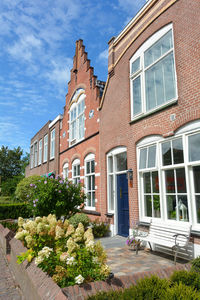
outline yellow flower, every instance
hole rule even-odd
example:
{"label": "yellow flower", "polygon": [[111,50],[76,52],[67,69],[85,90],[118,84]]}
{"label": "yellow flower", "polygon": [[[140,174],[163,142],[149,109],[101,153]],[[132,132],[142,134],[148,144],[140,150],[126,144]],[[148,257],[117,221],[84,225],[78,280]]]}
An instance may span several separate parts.
{"label": "yellow flower", "polygon": [[22,227],[25,221],[24,220],[22,217],[19,217],[18,220],[18,226],[21,227]]}
{"label": "yellow flower", "polygon": [[70,224],[68,227],[67,231],[65,235],[67,237],[74,233],[75,229],[74,229],[73,225]]}
{"label": "yellow flower", "polygon": [[63,237],[64,235],[64,231],[61,227],[57,225],[55,230],[56,236],[55,235],[55,240],[57,240]]}

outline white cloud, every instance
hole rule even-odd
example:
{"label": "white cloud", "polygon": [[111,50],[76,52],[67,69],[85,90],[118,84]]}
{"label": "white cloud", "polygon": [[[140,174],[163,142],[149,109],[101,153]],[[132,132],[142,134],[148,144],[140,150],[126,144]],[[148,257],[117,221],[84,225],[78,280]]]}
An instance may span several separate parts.
{"label": "white cloud", "polygon": [[99,54],[99,59],[102,60],[106,60],[107,62],[108,56],[108,49],[106,49]]}
{"label": "white cloud", "polygon": [[41,48],[42,44],[41,40],[40,40],[33,35],[32,34],[24,37],[21,37],[19,41],[14,43],[14,45],[10,47],[8,47],[8,52],[13,56],[17,58],[19,58],[27,60],[31,60],[33,51]]}

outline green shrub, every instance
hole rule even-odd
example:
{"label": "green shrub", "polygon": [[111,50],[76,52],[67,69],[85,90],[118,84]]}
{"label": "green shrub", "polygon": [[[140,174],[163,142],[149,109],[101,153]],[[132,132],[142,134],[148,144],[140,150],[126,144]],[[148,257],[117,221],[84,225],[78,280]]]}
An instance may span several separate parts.
{"label": "green shrub", "polygon": [[[165,295],[162,296],[164,297],[160,299],[165,300],[200,300],[200,294],[190,286],[187,286],[183,284],[180,282],[179,284],[175,283],[175,285],[171,287],[166,290]],[[151,297],[150,299],[152,299]]]}
{"label": "green shrub", "polygon": [[16,188],[18,184],[24,177],[23,175],[19,175],[9,178],[7,178],[5,182],[4,180],[1,185],[1,194],[4,196],[14,196]]}
{"label": "green shrub", "polygon": [[70,224],[71,224],[76,228],[77,228],[79,223],[82,223],[86,229],[87,226],[88,228],[89,222],[90,224],[90,220],[89,218],[86,214],[82,213],[76,213],[76,214],[69,218],[69,220]]}
{"label": "green shrub", "polygon": [[109,226],[109,224],[107,224],[101,221],[99,221],[99,219],[94,220],[96,221],[91,222],[92,227],[94,236],[95,238],[99,237],[103,237],[108,235],[110,231]]}
{"label": "green shrub", "polygon": [[177,284],[181,282],[183,284],[188,286],[192,286],[194,288],[198,290],[200,290],[200,277],[198,273],[194,271],[191,271],[189,272],[185,270],[180,270],[182,271],[175,271],[170,278],[172,284],[178,283]]}
{"label": "green shrub", "polygon": [[12,198],[9,196],[0,196],[0,204],[8,204],[12,202]]}
{"label": "green shrub", "polygon": [[4,227],[4,228],[8,228],[10,230],[14,232],[16,232],[18,228],[18,224],[17,223],[9,222],[1,221],[3,222],[0,222]]}
{"label": "green shrub", "polygon": [[14,203],[12,204],[0,204],[0,220],[11,219],[18,219],[19,215],[20,216],[24,218],[28,218],[32,216],[32,214],[30,210],[28,208],[26,204],[22,203]]}
{"label": "green shrub", "polygon": [[[107,292],[100,292],[95,295],[93,295],[87,298],[87,300],[121,300],[125,299],[124,296],[123,291],[111,291]],[[131,298],[131,300],[133,299],[135,298]]]}
{"label": "green shrub", "polygon": [[23,253],[18,256],[17,262],[20,263],[26,259],[30,262],[35,256],[35,262],[43,271],[47,272],[58,285],[62,287],[98,280],[104,280],[110,275],[110,270],[106,263],[106,254],[100,242],[94,243],[94,238],[91,227],[85,230],[83,224],[80,223],[76,229],[70,224],[68,220],[63,221],[56,219],[55,215],[50,215],[46,217],[37,217],[32,220],[25,220],[22,218],[17,219],[19,228],[15,236],[15,238],[23,242],[24,246],[28,248],[27,252]]}
{"label": "green shrub", "polygon": [[192,268],[191,269],[199,273],[200,273],[200,256],[198,256],[198,257],[193,260],[192,259],[191,265],[192,263]]}
{"label": "green shrub", "polygon": [[33,189],[30,188],[30,184],[36,184],[37,181],[41,179],[41,176],[37,175],[33,175],[28,177],[27,177],[23,179],[18,183],[15,193],[16,198],[20,201],[25,202],[28,200],[29,197],[30,199],[33,193]]}

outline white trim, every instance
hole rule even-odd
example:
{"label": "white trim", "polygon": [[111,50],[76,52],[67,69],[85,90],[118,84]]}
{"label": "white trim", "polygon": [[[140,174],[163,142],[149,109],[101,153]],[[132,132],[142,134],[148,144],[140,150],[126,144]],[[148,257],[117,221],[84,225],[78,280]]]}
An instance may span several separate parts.
{"label": "white trim", "polygon": [[73,167],[73,165],[80,164],[80,159],[76,158],[78,159],[73,160],[72,165]]}
{"label": "white trim", "polygon": [[128,28],[131,27],[131,26],[134,22],[146,8],[152,1],[153,0],[147,0],[146,3],[139,11],[129,22],[126,26],[121,32],[114,40],[114,43],[116,43]]}
{"label": "white trim", "polygon": [[95,155],[92,153],[88,154],[85,158],[85,161],[91,160],[95,160]]}
{"label": "white trim", "polygon": [[154,143],[161,140],[162,138],[162,136],[158,135],[153,135],[145,137],[137,143],[137,147],[141,147],[141,146],[145,145],[145,146],[149,144]]}
{"label": "white trim", "polygon": [[50,128],[60,120],[64,119],[63,118],[63,116],[64,115],[60,114],[49,124],[49,128]]}
{"label": "white trim", "polygon": [[199,130],[200,126],[200,120],[197,120],[190,122],[185,125],[184,125],[177,130],[176,133],[177,134],[182,134],[190,131]]}

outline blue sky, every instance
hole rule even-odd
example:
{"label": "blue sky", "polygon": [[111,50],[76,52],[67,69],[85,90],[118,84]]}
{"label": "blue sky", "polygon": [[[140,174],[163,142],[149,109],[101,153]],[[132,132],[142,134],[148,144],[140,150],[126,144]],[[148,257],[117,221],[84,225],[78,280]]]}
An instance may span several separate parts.
{"label": "blue sky", "polygon": [[7,146],[11,149],[19,146],[25,151],[29,152],[30,138],[49,120],[53,120],[59,113],[63,113],[63,108],[67,91],[67,83],[70,78],[70,71],[75,50],[75,41],[82,38],[95,73],[100,80],[106,81],[107,75],[107,62],[108,42],[110,38],[119,34],[130,20],[145,3],[145,0],[50,0],[0,0],[0,146]]}

